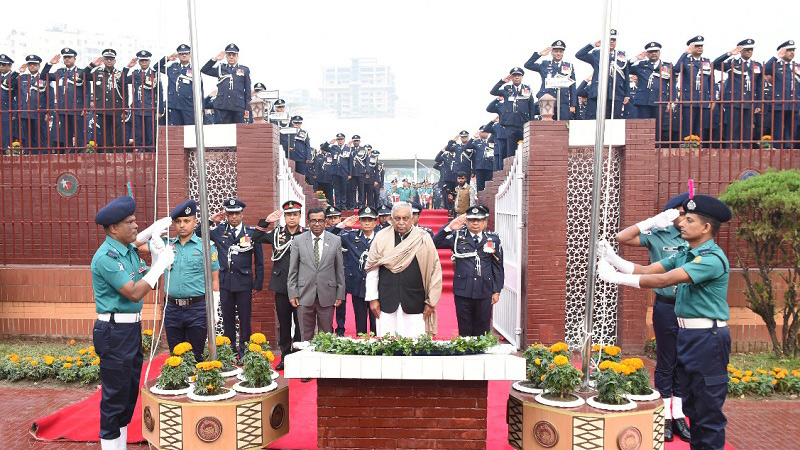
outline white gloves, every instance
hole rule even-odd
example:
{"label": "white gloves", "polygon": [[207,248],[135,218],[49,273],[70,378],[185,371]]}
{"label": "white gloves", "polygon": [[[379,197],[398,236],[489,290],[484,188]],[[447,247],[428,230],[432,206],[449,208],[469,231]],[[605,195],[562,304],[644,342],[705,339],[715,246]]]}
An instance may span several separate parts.
{"label": "white gloves", "polygon": [[149,244],[150,254],[151,252],[152,266],[154,266],[157,262],[159,257],[166,247],[166,245],[160,236],[154,236],[150,238]]}
{"label": "white gloves", "polygon": [[598,248],[598,252],[604,260],[608,262],[618,270],[624,274],[632,274],[634,271],[635,264],[626,260],[625,260],[617,255],[611,243],[606,240],[602,240],[597,243]]}
{"label": "white gloves", "polygon": [[136,241],[141,244],[146,242],[154,236],[159,237],[166,230],[167,230],[172,223],[172,217],[165,217],[158,220],[150,226],[137,234]]}
{"label": "white gloves", "polygon": [[215,324],[219,323],[219,319],[218,315],[220,299],[220,292],[218,291],[212,291],[213,301],[213,310],[214,322]]}
{"label": "white gloves", "polygon": [[620,284],[638,288],[640,287],[639,282],[641,275],[628,274],[618,273],[605,259],[600,259],[597,264],[597,273],[600,279],[609,283]]}
{"label": "white gloves", "polygon": [[654,227],[659,228],[666,228],[672,225],[674,220],[679,217],[680,213],[677,209],[671,209],[664,211],[655,216],[638,223],[635,225],[639,228],[640,232],[644,232]]}
{"label": "white gloves", "polygon": [[174,261],[175,254],[170,247],[166,251],[162,251],[156,261],[154,262],[149,271],[143,278],[152,288],[154,288],[159,278],[164,272]]}

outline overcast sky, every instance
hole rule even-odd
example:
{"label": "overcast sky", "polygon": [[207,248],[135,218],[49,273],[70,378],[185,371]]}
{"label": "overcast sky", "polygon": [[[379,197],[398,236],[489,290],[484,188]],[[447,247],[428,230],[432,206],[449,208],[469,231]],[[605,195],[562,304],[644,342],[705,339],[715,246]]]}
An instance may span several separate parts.
{"label": "overcast sky", "polygon": [[[303,1],[197,0],[199,42],[197,50],[202,64],[234,41],[240,48],[240,63],[250,67],[253,81],[265,83],[268,89],[309,89],[318,96],[323,66],[348,65],[351,58],[374,57],[395,71],[399,107],[420,110],[416,119],[360,122],[323,120],[306,115],[304,124],[315,147],[341,130],[349,136],[356,133],[381,151],[384,158],[418,157],[430,158],[463,128],[472,132],[492,118],[484,109],[492,99],[488,90],[514,66],[522,66],[533,53],[562,38],[567,45],[565,60],[575,62],[579,79],[590,75],[590,66],[573,57],[582,46],[599,39],[603,0],[522,1],[504,2],[466,0],[344,1]],[[618,0],[614,2],[613,25],[619,32],[617,48],[628,52],[629,57],[642,52],[644,44],[653,39],[663,44],[662,59],[675,62],[690,37],[700,33],[706,37],[706,55],[712,59],[733,47],[744,38],[756,39],[755,59],[766,60],[774,54],[778,43],[799,37],[795,1],[689,1],[649,2]],[[113,35],[134,35],[161,43],[160,48],[150,50],[156,55],[173,53],[177,44],[190,41],[185,0],[83,1],[80,8],[62,0],[39,0],[33,17],[27,3],[10,1],[5,29],[33,30],[66,23],[69,28],[92,29]],[[524,82],[539,90],[539,77],[526,72]],[[49,58],[57,48],[40,50],[40,54]],[[119,61],[128,61],[128,55],[119,55]]]}

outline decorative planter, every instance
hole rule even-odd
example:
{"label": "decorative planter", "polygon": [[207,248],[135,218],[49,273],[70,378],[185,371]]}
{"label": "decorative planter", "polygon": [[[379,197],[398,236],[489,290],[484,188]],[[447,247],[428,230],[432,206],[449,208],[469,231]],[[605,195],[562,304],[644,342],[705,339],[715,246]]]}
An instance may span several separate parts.
{"label": "decorative planter", "polygon": [[587,399],[586,403],[594,408],[610,411],[627,411],[635,409],[638,406],[635,402],[629,399],[627,404],[615,405],[603,403],[596,400],[597,396],[592,396]]}
{"label": "decorative planter", "polygon": [[235,367],[234,369],[226,372],[221,372],[222,377],[232,377],[237,375],[243,372],[243,369],[240,367]]}
{"label": "decorative planter", "polygon": [[512,384],[512,388],[518,391],[527,393],[532,394],[541,394],[543,391],[543,389],[529,386],[530,383],[532,386],[532,383],[528,381],[518,381]]}
{"label": "decorative planter", "polygon": [[187,395],[188,398],[195,401],[208,402],[213,402],[228,399],[234,397],[237,393],[236,391],[230,388],[220,388],[223,389],[223,393],[215,395],[198,395],[193,392],[189,392]]}
{"label": "decorative planter", "polygon": [[181,395],[185,395],[189,393],[194,389],[194,385],[190,382],[188,387],[182,389],[172,390],[158,388],[156,384],[149,388],[151,393],[158,395],[172,396]]}
{"label": "decorative planter", "polygon": [[535,400],[540,403],[546,405],[561,408],[573,408],[582,406],[585,402],[583,398],[579,396],[574,394],[570,394],[570,401],[563,401],[551,399],[545,397],[549,392],[545,391],[535,396]]}
{"label": "decorative planter", "polygon": [[[247,381],[247,377],[243,374],[245,373],[241,373],[236,375],[236,378],[240,380],[241,381]],[[280,376],[279,372],[271,371],[271,377],[273,381],[280,377]]]}
{"label": "decorative planter", "polygon": [[274,381],[269,385],[264,387],[257,388],[247,387],[242,385],[247,381],[241,381],[233,385],[233,389],[238,392],[243,393],[257,394],[261,393],[265,393],[274,390],[278,388],[278,384]]}
{"label": "decorative planter", "polygon": [[630,400],[635,401],[651,401],[656,400],[661,398],[661,393],[651,388],[651,393],[646,395],[627,394],[627,398]]}

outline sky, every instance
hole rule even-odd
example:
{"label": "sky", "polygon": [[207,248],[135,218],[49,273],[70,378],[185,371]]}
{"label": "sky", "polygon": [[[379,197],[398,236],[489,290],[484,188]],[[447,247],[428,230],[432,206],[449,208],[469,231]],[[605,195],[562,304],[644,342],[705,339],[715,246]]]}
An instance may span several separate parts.
{"label": "sky", "polygon": [[[497,2],[468,0],[404,1],[305,1],[197,0],[198,52],[202,64],[232,42],[240,47],[240,63],[251,68],[252,82],[262,82],[271,90],[309,89],[318,96],[324,66],[348,65],[351,58],[375,57],[395,73],[398,107],[418,111],[412,118],[375,121],[339,120],[306,115],[304,124],[315,147],[339,132],[362,135],[364,144],[371,143],[386,158],[431,158],[463,128],[472,132],[493,118],[484,109],[492,99],[488,90],[514,66],[522,66],[531,55],[561,38],[567,45],[564,59],[575,63],[578,80],[590,75],[590,66],[573,57],[582,46],[599,39],[603,4],[602,0],[582,0]],[[612,26],[619,31],[617,46],[631,57],[641,52],[646,43],[654,40],[663,44],[662,59],[675,62],[686,47],[686,40],[700,33],[706,38],[706,56],[712,59],[735,47],[738,41],[748,38],[756,39],[755,59],[768,60],[782,41],[800,38],[796,20],[799,8],[790,1],[677,1],[657,3],[631,0],[617,0],[613,3]],[[109,35],[131,35],[159,43],[160,48],[148,49],[156,55],[171,54],[180,43],[189,43],[187,3],[182,0],[84,1],[81,8],[68,8],[63,0],[38,0],[35,21],[14,21],[4,29],[32,30],[65,23],[69,28],[98,30]],[[4,9],[12,17],[22,17],[29,12],[24,3],[13,2]],[[538,90],[540,78],[527,71],[523,82]],[[40,55],[52,55],[57,48],[40,50]],[[118,61],[128,61],[128,55],[118,55]]]}

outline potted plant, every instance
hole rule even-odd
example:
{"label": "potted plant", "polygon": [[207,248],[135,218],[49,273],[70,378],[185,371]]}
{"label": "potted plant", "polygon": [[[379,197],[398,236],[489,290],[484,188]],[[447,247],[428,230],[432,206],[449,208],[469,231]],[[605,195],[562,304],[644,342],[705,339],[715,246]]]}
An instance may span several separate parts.
{"label": "potted plant", "polygon": [[184,359],[179,356],[171,356],[165,360],[157,384],[149,389],[155,394],[162,395],[183,395],[189,393],[191,389],[189,378],[192,374],[192,368],[184,363]]}
{"label": "potted plant", "polygon": [[196,364],[195,384],[193,390],[187,395],[190,399],[198,401],[216,401],[230,398],[236,395],[236,391],[229,388],[223,387],[224,379],[221,374],[223,364],[218,360],[201,362]]}
{"label": "potted plant", "polygon": [[21,155],[26,154],[26,153],[20,142],[14,140],[4,153],[7,155]]}
{"label": "potted plant", "polygon": [[627,398],[629,386],[626,376],[634,371],[633,367],[612,361],[604,361],[598,366],[599,372],[596,379],[598,394],[587,399],[587,403],[591,406],[595,408],[614,411],[622,411],[636,408],[636,403]]}
{"label": "potted plant", "polygon": [[147,329],[142,332],[142,354],[147,355],[151,352],[152,340],[153,329]]}
{"label": "potted plant", "polygon": [[90,140],[88,144],[86,146],[84,152],[87,153],[96,153],[98,149],[98,147],[95,141],[91,140]]}
{"label": "potted plant", "polygon": [[622,364],[631,368],[630,373],[626,375],[629,389],[629,393],[627,396],[630,400],[637,401],[651,401],[660,398],[661,394],[656,390],[651,388],[649,383],[650,377],[649,371],[645,368],[641,359],[637,358],[628,358],[621,361]]}
{"label": "potted plant", "polygon": [[681,148],[685,148],[700,149],[700,137],[696,135],[690,135],[683,138],[684,142],[685,143],[681,143]]}
{"label": "potted plant", "polygon": [[[241,369],[235,366],[236,357],[232,348],[230,339],[223,335],[217,335],[215,339],[216,347],[216,360],[223,364],[221,371],[222,377],[229,377],[241,373]],[[208,345],[206,345],[204,351],[204,359],[208,360],[210,358],[209,353]]]}
{"label": "potted plant", "polygon": [[554,356],[549,348],[540,343],[538,343],[528,347],[523,355],[526,360],[526,369],[527,379],[522,381],[515,382],[512,386],[515,390],[533,394],[538,394],[542,392],[543,378],[547,371],[549,366],[553,361]]}
{"label": "potted plant", "polygon": [[540,403],[551,406],[569,408],[580,406],[584,404],[584,400],[573,392],[580,384],[581,373],[569,362],[569,358],[564,355],[556,355],[553,359],[553,363],[549,363],[547,373],[542,376],[543,385],[545,392],[537,395],[536,400]]}
{"label": "potted plant", "polygon": [[171,356],[178,356],[182,358],[184,365],[186,365],[189,370],[192,371],[197,363],[195,356],[192,350],[192,345],[187,342],[183,342],[178,344],[173,348]]}
{"label": "potted plant", "polygon": [[274,360],[274,356],[271,351],[258,350],[259,345],[252,343],[242,359],[243,367],[242,381],[236,383],[233,387],[236,391],[244,393],[262,393],[277,389],[278,384],[273,381],[271,364]]}
{"label": "potted plant", "polygon": [[772,136],[770,135],[763,135],[761,138],[760,144],[760,148],[763,149],[771,149],[773,145],[772,142]]}

